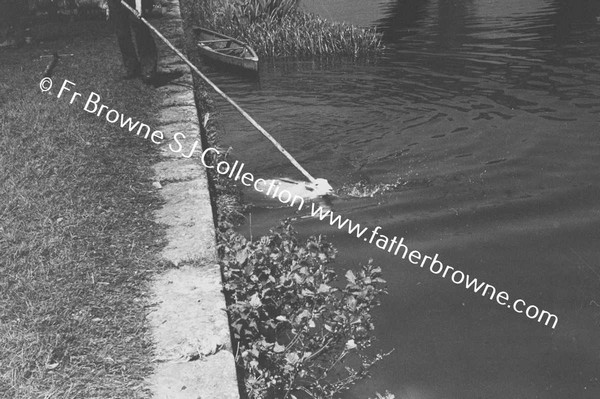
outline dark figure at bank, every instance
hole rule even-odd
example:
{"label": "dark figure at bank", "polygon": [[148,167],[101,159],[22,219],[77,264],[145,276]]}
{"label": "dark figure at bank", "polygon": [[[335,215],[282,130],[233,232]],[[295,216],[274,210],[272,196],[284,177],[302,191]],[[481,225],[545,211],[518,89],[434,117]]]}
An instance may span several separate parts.
{"label": "dark figure at bank", "polygon": [[[121,4],[120,0],[108,0],[110,18],[114,26],[126,71],[125,78],[130,79],[140,76],[145,83],[152,83],[156,76],[157,66],[157,48],[149,28],[145,25]],[[126,0],[126,2],[134,8],[136,8],[136,0]],[[148,5],[151,1],[144,0],[142,10],[148,10]],[[132,30],[135,37],[135,45],[132,35]]]}

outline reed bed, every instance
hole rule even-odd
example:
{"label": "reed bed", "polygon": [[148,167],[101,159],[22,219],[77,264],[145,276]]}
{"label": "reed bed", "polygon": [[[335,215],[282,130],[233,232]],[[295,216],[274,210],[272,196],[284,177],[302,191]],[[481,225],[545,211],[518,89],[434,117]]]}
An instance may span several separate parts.
{"label": "reed bed", "polygon": [[237,38],[250,44],[261,56],[284,57],[326,56],[330,55],[351,56],[356,58],[373,56],[383,49],[380,33],[373,28],[364,28],[345,23],[332,22],[318,16],[301,11],[298,6],[298,0],[207,0],[195,3],[195,19],[200,20],[203,26]]}

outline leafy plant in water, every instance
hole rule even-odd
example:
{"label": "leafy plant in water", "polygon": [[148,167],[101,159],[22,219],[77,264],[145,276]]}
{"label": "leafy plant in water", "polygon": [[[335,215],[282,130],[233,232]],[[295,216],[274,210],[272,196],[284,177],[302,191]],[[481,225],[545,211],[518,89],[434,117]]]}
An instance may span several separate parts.
{"label": "leafy plant in water", "polygon": [[342,55],[356,57],[375,55],[383,49],[381,34],[372,28],[361,28],[343,23],[333,23],[314,15],[305,13],[298,8],[298,0],[206,0],[195,4],[199,20],[206,26],[247,42],[261,55],[276,56],[293,56]]}
{"label": "leafy plant in water", "polygon": [[331,398],[365,376],[373,365],[386,354],[368,356],[363,351],[371,345],[373,327],[371,311],[384,291],[385,282],[381,277],[381,270],[370,261],[357,272],[348,271],[345,276],[346,282],[342,287],[335,287],[336,274],[330,265],[335,256],[335,249],[320,237],[310,237],[304,242],[300,242],[290,224],[286,222],[258,241],[252,242],[230,231],[223,234],[220,247],[225,279],[225,289],[230,302],[228,309],[237,346],[237,360],[243,366],[247,391],[252,399],[319,398]]}

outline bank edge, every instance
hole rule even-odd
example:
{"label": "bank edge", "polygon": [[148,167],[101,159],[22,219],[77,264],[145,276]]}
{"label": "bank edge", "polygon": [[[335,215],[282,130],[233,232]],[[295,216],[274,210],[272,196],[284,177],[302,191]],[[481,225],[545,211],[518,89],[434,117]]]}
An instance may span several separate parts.
{"label": "bank edge", "polygon": [[[168,243],[161,255],[166,259],[181,267],[169,270],[155,278],[152,289],[155,305],[149,313],[148,318],[156,347],[153,374],[149,381],[155,398],[185,399],[208,398],[239,399],[238,385],[221,282],[221,274],[217,258],[214,222],[206,171],[195,158],[187,159],[170,151],[167,144],[161,147],[162,160],[154,166],[156,184],[165,202],[163,208],[156,213],[157,222],[165,224]],[[191,141],[198,139],[201,133],[198,115],[194,101],[192,77],[189,68],[165,47],[159,44],[161,70],[185,72],[182,77],[157,90],[163,98],[160,112],[157,116],[160,131],[168,132],[184,131]],[[168,0],[167,14],[153,23],[173,43],[184,43],[179,0]],[[166,133],[166,140],[173,140],[172,133]]]}

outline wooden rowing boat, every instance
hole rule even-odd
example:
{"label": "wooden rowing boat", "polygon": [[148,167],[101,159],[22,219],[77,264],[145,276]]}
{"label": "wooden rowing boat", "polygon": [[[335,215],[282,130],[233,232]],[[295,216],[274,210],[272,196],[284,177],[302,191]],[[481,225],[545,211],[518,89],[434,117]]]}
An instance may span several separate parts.
{"label": "wooden rowing boat", "polygon": [[243,42],[228,36],[200,27],[194,27],[192,30],[197,41],[197,45],[199,52],[208,58],[225,64],[253,71],[258,71],[258,65],[259,61],[257,56],[253,49]]}

